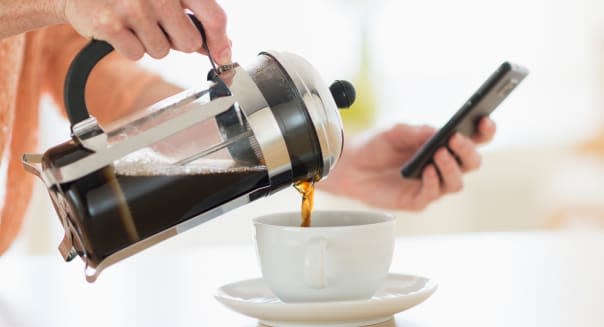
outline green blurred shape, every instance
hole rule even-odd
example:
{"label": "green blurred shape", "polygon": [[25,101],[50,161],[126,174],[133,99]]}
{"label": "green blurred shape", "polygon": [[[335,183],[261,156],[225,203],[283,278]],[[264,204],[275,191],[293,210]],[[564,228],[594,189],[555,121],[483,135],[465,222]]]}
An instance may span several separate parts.
{"label": "green blurred shape", "polygon": [[373,126],[376,118],[376,99],[371,76],[371,63],[368,38],[367,36],[368,32],[365,27],[361,33],[361,47],[359,65],[357,73],[353,79],[352,82],[355,87],[357,96],[355,102],[352,107],[347,110],[340,111],[346,133],[349,134],[357,134],[362,132]]}

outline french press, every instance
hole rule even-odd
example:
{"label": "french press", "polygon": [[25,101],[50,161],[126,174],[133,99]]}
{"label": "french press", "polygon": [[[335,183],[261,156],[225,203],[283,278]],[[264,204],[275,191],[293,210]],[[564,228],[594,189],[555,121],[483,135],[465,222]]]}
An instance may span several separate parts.
{"label": "french press", "polygon": [[[79,53],[70,66],[65,83],[65,102],[72,133],[71,140],[48,149],[44,154],[25,154],[22,159],[26,169],[40,178],[46,185],[65,232],[59,250],[65,260],[70,261],[79,255],[85,263],[86,279],[93,283],[103,269],[142,250],[238,207],[303,180],[318,180],[327,176],[341,155],[343,144],[343,131],[338,109],[350,106],[355,98],[354,88],[346,81],[337,81],[328,88],[316,70],[304,59],[294,54],[269,51],[260,53],[248,66],[235,64],[217,68],[211,56],[210,60],[214,68],[208,75],[208,81],[104,127],[100,126],[87,109],[84,96],[87,79],[94,66],[114,49],[107,42],[93,40]],[[202,25],[194,20],[204,37]]]}

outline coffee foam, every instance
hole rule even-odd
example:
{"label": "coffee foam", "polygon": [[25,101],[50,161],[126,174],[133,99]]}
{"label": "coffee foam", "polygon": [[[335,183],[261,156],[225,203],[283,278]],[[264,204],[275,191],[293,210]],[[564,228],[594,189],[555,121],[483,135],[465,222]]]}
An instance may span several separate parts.
{"label": "coffee foam", "polygon": [[163,176],[186,175],[212,174],[227,173],[252,172],[265,171],[266,167],[261,165],[255,166],[237,166],[233,160],[219,159],[199,159],[191,163],[184,165],[173,164],[169,159],[156,152],[149,150],[146,150],[133,153],[113,163],[116,174],[126,176]]}

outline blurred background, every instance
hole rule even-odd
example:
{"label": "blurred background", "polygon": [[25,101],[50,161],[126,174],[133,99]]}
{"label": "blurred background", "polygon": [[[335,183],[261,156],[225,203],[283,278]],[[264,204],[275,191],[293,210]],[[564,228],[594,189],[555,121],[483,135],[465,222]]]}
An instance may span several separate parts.
{"label": "blurred background", "polygon": [[[300,54],[317,67],[326,80],[349,79],[356,83],[359,102],[345,117],[347,140],[363,137],[398,122],[441,126],[503,60],[509,60],[529,67],[531,75],[492,116],[499,124],[495,142],[483,148],[484,164],[481,170],[466,177],[464,192],[440,200],[421,213],[396,212],[398,235],[426,235],[430,234],[551,229],[604,228],[604,2],[597,0],[508,0],[342,1],[308,0],[303,2],[276,0],[236,1],[220,1],[230,17],[229,31],[234,45],[234,59],[242,63],[250,60],[259,52],[267,49],[284,50]],[[276,211],[299,210],[300,196],[292,187],[276,195],[235,210],[150,250],[159,251],[206,245],[251,244],[253,240],[251,217]],[[54,254],[62,235],[62,229],[41,183],[36,183],[37,190],[19,241],[10,253]],[[207,59],[201,56],[173,53],[162,62],[145,58],[139,63],[187,89],[203,80],[210,67]],[[48,99],[42,109],[41,150],[69,138],[68,127]],[[317,209],[334,208],[370,209],[360,203],[317,192],[315,203]]]}

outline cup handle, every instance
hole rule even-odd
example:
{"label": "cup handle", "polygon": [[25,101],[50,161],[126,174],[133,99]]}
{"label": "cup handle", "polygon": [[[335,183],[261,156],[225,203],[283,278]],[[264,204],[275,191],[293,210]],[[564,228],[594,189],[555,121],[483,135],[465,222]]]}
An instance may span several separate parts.
{"label": "cup handle", "polygon": [[306,246],[304,268],[304,280],[307,286],[316,289],[321,289],[326,287],[327,283],[325,271],[325,257],[327,244],[327,240],[322,237],[314,237],[307,241]]}

